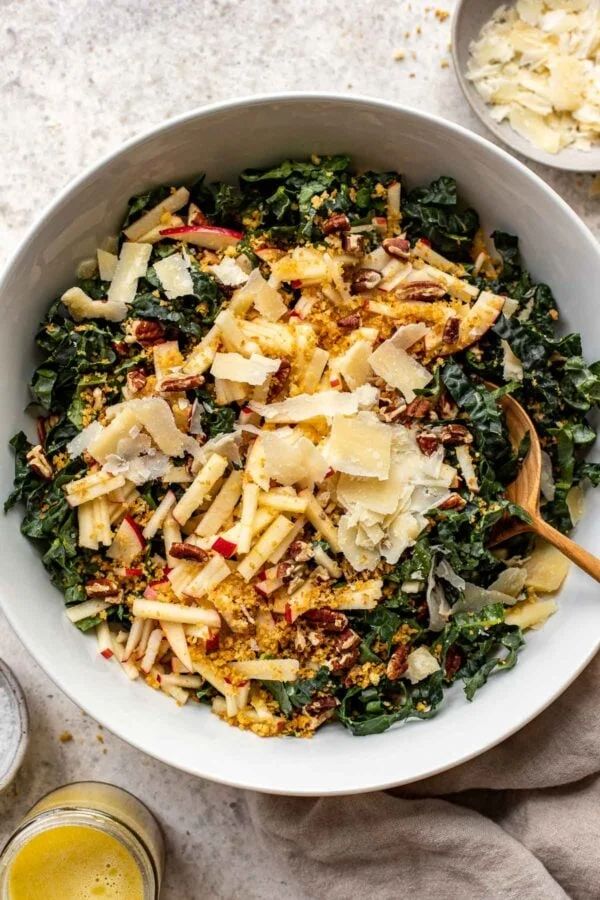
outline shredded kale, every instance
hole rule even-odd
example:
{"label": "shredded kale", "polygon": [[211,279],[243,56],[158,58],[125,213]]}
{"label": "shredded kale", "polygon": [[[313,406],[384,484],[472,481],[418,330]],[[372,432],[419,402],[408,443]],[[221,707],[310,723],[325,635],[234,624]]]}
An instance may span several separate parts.
{"label": "shredded kale", "polygon": [[266,680],[261,682],[277,702],[283,714],[289,717],[296,711],[304,707],[319,693],[324,693],[329,684],[331,676],[328,667],[321,667],[313,678],[299,679],[293,682],[273,681]]}
{"label": "shredded kale", "polygon": [[458,200],[456,182],[452,177],[443,176],[427,186],[416,188],[410,191],[402,207],[403,215],[403,226],[411,239],[426,237],[435,249],[442,253],[458,258],[467,258],[471,244],[479,226],[479,219],[474,209],[462,209]]}

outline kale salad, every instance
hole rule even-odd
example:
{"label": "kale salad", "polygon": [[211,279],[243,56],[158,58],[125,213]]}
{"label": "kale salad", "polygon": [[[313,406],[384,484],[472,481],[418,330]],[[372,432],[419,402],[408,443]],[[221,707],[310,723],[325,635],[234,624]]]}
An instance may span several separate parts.
{"label": "kale salad", "polygon": [[190,185],[157,187],[130,200],[121,230],[79,266],[75,285],[52,303],[35,339],[42,356],[30,385],[38,439],[14,435],[15,487],[5,505],[24,509],[21,531],[38,547],[52,583],[64,594],[67,616],[81,631],[93,633],[101,656],[180,703],[207,703],[222,720],[262,736],[310,736],[323,723],[336,721],[358,736],[382,732],[398,721],[434,716],[451,684],[460,681],[470,701],[493,673],[515,666],[526,629],[540,626],[557,607],[550,597],[567,574],[563,556],[525,534],[493,547],[494,530],[501,519],[527,517],[505,494],[529,448],[511,446],[499,400],[509,392],[528,410],[543,446],[542,514],[565,533],[581,514],[583,483],[600,483],[600,466],[585,460],[596,435],[586,416],[600,398],[600,365],[585,362],[578,334],[557,335],[558,313],[550,287],[535,282],[521,263],[517,237],[505,233],[483,234],[476,211],[465,207],[450,176],[410,190],[397,172],[356,172],[346,155],[285,161],[271,168],[243,171],[236,184],[210,183],[202,176]]}

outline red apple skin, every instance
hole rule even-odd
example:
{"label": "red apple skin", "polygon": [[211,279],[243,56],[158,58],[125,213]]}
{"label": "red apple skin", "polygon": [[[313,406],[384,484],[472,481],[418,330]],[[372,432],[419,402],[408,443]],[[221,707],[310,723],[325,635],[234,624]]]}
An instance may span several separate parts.
{"label": "red apple skin", "polygon": [[215,651],[219,649],[220,645],[220,637],[218,632],[217,632],[206,640],[205,645],[205,650],[207,653]]}
{"label": "red apple skin", "polygon": [[223,538],[217,538],[211,547],[214,550],[225,558],[229,558],[234,555],[237,549],[237,544],[231,542]]}
{"label": "red apple skin", "polygon": [[208,249],[218,250],[237,244],[243,237],[243,233],[229,229],[213,226],[203,225],[174,227],[161,230],[160,235],[164,237],[178,239],[189,242]]}
{"label": "red apple skin", "polygon": [[123,521],[127,523],[133,531],[139,542],[142,549],[146,546],[146,541],[143,535],[142,530],[138,523],[129,515],[125,515]]}

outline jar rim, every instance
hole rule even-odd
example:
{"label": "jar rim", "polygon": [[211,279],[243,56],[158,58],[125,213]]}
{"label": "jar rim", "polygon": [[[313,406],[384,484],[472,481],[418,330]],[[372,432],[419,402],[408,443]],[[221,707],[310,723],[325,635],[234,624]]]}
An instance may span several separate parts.
{"label": "jar rim", "polygon": [[159,892],[159,873],[152,853],[146,842],[126,823],[111,813],[81,805],[76,806],[67,804],[41,811],[22,823],[10,837],[0,851],[0,900],[11,900],[8,891],[8,882],[11,866],[20,850],[35,836],[60,827],[75,826],[88,827],[106,833],[120,842],[131,855],[141,874],[144,900],[158,900]]}

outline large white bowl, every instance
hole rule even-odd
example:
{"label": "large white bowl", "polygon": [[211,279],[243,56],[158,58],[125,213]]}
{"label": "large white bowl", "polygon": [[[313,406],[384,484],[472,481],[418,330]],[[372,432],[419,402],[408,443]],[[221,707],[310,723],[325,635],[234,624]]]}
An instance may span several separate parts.
{"label": "large white bowl", "polygon": [[[496,227],[520,234],[525,259],[535,277],[551,283],[568,327],[583,331],[586,354],[600,356],[600,318],[596,299],[600,277],[600,254],[593,236],[569,208],[547,185],[507,154],[474,134],[432,116],[371,99],[322,95],[287,95],[245,99],[217,105],[180,117],[125,145],[69,186],[40,219],[12,261],[0,287],[2,318],[0,357],[3,387],[0,400],[1,485],[4,496],[11,487],[12,461],[6,445],[11,435],[23,426],[28,380],[34,363],[33,334],[51,299],[72,283],[77,261],[92,254],[99,242],[121,222],[128,196],[152,184],[182,181],[204,170],[210,179],[233,179],[243,167],[270,164],[284,157],[349,151],[357,166],[404,172],[413,186],[444,173],[456,177],[462,195],[479,210],[486,228]],[[531,634],[515,671],[495,676],[470,705],[459,688],[453,690],[438,716],[429,722],[412,722],[375,737],[354,738],[340,726],[326,727],[311,740],[265,740],[225,725],[202,706],[182,708],[140,683],[129,683],[117,664],[108,664],[98,655],[93,638],[83,636],[65,620],[62,598],[50,585],[34,548],[18,533],[19,511],[4,520],[0,554],[0,590],[3,609],[30,653],[66,694],[106,727],[145,752],[190,773],[245,788],[284,794],[327,794],[365,791],[415,781],[470,759],[522,727],[561,693],[596,652],[600,639],[600,606],[597,587],[587,576],[573,571],[560,597],[560,610],[539,633]],[[600,535],[594,523],[599,501],[592,499],[576,537],[591,550],[600,551]]]}

